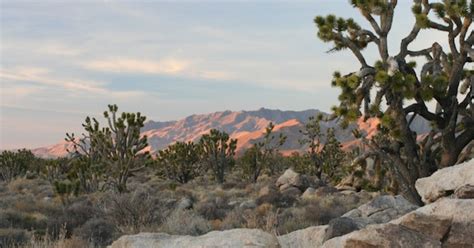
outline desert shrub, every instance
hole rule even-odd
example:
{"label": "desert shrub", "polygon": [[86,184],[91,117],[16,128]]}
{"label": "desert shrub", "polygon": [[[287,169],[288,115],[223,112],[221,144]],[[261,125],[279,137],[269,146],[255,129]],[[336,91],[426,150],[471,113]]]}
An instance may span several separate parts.
{"label": "desert shrub", "polygon": [[107,219],[116,226],[117,229],[122,233],[130,234],[137,233],[146,228],[154,224],[158,224],[161,218],[160,209],[160,203],[157,199],[152,197],[148,192],[142,191],[136,191],[131,193],[115,194],[111,194],[106,197],[101,205]]}
{"label": "desert shrub", "polygon": [[27,232],[26,231],[22,229],[10,228],[0,228],[0,247],[10,247],[17,246],[21,245],[25,243],[29,240],[29,236]]}
{"label": "desert shrub", "polygon": [[221,229],[224,230],[244,227],[245,223],[245,219],[243,216],[243,210],[239,208],[236,208],[228,212],[222,221],[221,225]]}
{"label": "desert shrub", "polygon": [[207,220],[202,217],[192,210],[176,210],[171,213],[166,219],[161,227],[161,231],[169,234],[178,235],[201,235],[206,233],[210,231],[211,227]]}
{"label": "desert shrub", "polygon": [[105,219],[101,218],[93,218],[95,219],[90,219],[80,227],[74,230],[74,235],[84,240],[89,240],[93,245],[98,246],[105,246],[110,244],[116,237],[116,233],[115,226],[109,221]]}
{"label": "desert shrub", "polygon": [[207,199],[206,199],[195,204],[194,208],[198,214],[199,214],[208,220],[220,219],[224,218],[229,207],[227,204],[227,200],[223,197],[211,197]]}
{"label": "desert shrub", "polygon": [[45,219],[37,215],[21,212],[11,209],[7,210],[0,210],[0,228],[16,228],[29,230],[42,229],[46,228],[46,223]]}
{"label": "desert shrub", "polygon": [[281,235],[294,231],[306,228],[306,227],[313,226],[311,222],[305,218],[305,214],[306,212],[305,208],[288,208],[283,210],[281,214],[279,214],[278,219],[277,234]]}
{"label": "desert shrub", "polygon": [[273,205],[277,207],[284,207],[282,208],[288,207],[292,205],[296,202],[296,196],[294,196],[287,194],[282,194],[277,190],[273,191],[270,191],[270,193],[259,197],[256,200],[256,204],[259,205],[267,203]]}
{"label": "desert shrub", "polygon": [[275,232],[276,228],[278,224],[278,220],[277,216],[278,216],[279,209],[275,209],[273,205],[265,203],[254,209],[248,209],[243,212],[243,217],[245,220],[244,226],[247,228],[256,228],[261,229],[268,232]]}
{"label": "desert shrub", "polygon": [[54,238],[48,234],[41,236],[34,236],[26,243],[21,246],[23,248],[90,248],[96,247],[91,243],[86,240],[80,238],[76,236],[71,237],[67,239],[67,233],[66,228],[64,224],[59,233],[58,237]]}

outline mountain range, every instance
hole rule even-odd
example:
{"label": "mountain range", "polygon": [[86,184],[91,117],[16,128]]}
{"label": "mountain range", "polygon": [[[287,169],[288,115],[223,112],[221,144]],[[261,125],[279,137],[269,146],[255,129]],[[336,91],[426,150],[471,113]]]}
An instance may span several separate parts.
{"label": "mountain range", "polygon": [[[148,136],[149,147],[147,148],[150,152],[155,153],[160,150],[177,141],[197,141],[202,135],[207,133],[212,129],[218,129],[229,134],[231,138],[238,139],[237,153],[239,154],[256,142],[263,138],[264,131],[267,126],[271,122],[275,125],[274,132],[277,136],[280,132],[288,137],[286,143],[282,146],[281,150],[285,155],[295,151],[304,151],[308,147],[300,144],[299,140],[303,138],[300,132],[310,117],[320,114],[327,116],[327,114],[316,109],[312,109],[301,111],[285,111],[262,108],[254,111],[225,111],[206,114],[192,115],[180,120],[162,122],[150,120],[146,122],[142,130],[142,135]],[[376,119],[370,119],[364,122],[362,119],[343,130],[338,124],[338,120],[324,121],[320,123],[322,132],[325,133],[328,128],[335,128],[335,134],[345,148],[355,145],[356,141],[352,135],[352,129],[358,128],[370,138],[376,132],[379,121]],[[49,158],[66,156],[68,147],[71,145],[64,141],[54,145],[37,148],[32,150],[37,156]],[[423,133],[429,131],[429,126],[427,122],[422,119],[416,119],[412,127],[419,133]]]}

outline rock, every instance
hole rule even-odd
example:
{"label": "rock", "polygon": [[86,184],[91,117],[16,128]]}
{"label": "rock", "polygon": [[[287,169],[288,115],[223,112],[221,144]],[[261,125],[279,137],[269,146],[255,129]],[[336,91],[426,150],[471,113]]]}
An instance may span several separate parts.
{"label": "rock", "polygon": [[404,198],[400,196],[383,195],[375,198],[369,202],[365,204],[360,206],[356,209],[350,211],[343,215],[343,217],[348,217],[353,219],[361,225],[366,224],[379,224],[388,222],[405,214],[417,208],[417,206],[409,202]]}
{"label": "rock", "polygon": [[281,191],[283,191],[291,187],[294,187],[292,185],[288,184],[284,184],[280,186],[279,189]]}
{"label": "rock", "polygon": [[257,205],[255,201],[256,200],[249,200],[242,202],[239,206],[240,208],[245,209],[252,209],[257,207]]}
{"label": "rock", "polygon": [[193,201],[192,199],[188,197],[185,197],[181,199],[178,204],[176,208],[179,210],[191,209],[193,206]]}
{"label": "rock", "polygon": [[295,187],[291,186],[281,191],[281,194],[285,196],[289,196],[296,197],[300,195],[301,195],[302,192],[300,191],[301,190]]}
{"label": "rock", "polygon": [[422,198],[423,202],[428,203],[433,202],[442,197],[450,194],[454,193],[456,189],[460,188],[466,185],[474,185],[474,159],[464,163],[444,168],[437,171],[428,177],[422,178],[417,180],[415,186],[418,192]]}
{"label": "rock", "polygon": [[335,188],[331,186],[323,186],[316,189],[312,187],[307,188],[306,190],[301,197],[303,198],[301,199],[315,199],[321,197],[327,196],[335,193],[339,191]]}
{"label": "rock", "polygon": [[303,176],[289,168],[284,173],[284,174],[279,177],[276,182],[276,186],[280,188],[283,185],[287,184],[291,186],[296,187],[303,191],[309,186],[309,181],[307,177]]}
{"label": "rock", "polygon": [[309,227],[305,229],[295,231],[278,237],[279,243],[280,241],[281,248],[308,248],[319,247],[322,245],[324,236],[327,226],[312,226],[314,227]]}
{"label": "rock", "polygon": [[350,218],[346,217],[341,217],[333,219],[328,223],[328,227],[326,230],[323,241],[325,241],[335,237],[341,236],[359,229],[362,227],[357,222]]}
{"label": "rock", "polygon": [[327,248],[350,248],[354,247],[361,248],[388,247],[411,248],[426,247],[424,248],[433,247],[441,247],[441,242],[412,230],[404,226],[388,223],[385,224],[371,225],[361,230],[355,231],[345,235],[331,239],[325,242],[322,247]]}
{"label": "rock", "polygon": [[311,187],[307,188],[301,196],[302,199],[311,199],[316,198],[315,191],[316,193],[316,189]]}
{"label": "rock", "polygon": [[411,229],[429,236],[437,240],[441,240],[445,236],[449,230],[451,223],[451,218],[446,217],[442,216],[431,216],[421,213],[415,211],[406,215],[400,220],[399,224]]}
{"label": "rock", "polygon": [[227,204],[228,206],[232,208],[237,206],[241,204],[241,202],[236,200],[232,200],[234,201],[229,201]]}
{"label": "rock", "polygon": [[249,247],[262,247],[275,248],[280,247],[276,236],[270,234],[258,229],[231,229],[233,230],[219,231],[213,231],[201,236],[188,236],[170,235],[163,233],[142,233],[135,235],[126,235],[113,242],[110,248],[145,248],[149,247],[162,248],[179,248],[183,247],[192,248],[204,248],[227,247],[232,248]]}
{"label": "rock", "polygon": [[324,187],[319,187],[315,192],[316,195],[321,197],[325,196],[338,192],[338,191],[335,187],[329,186],[322,186]]}
{"label": "rock", "polygon": [[448,237],[444,243],[443,244],[444,247],[473,247],[474,245],[474,220],[469,221],[471,222],[457,222],[452,224],[449,232]]}
{"label": "rock", "polygon": [[[443,198],[433,203],[420,208],[413,212],[391,222],[391,223],[404,225],[426,235],[438,238],[442,235],[443,246],[448,247],[473,247],[468,245],[474,244],[474,199],[455,199]],[[424,216],[421,218],[410,220],[413,214],[417,214],[417,216]],[[443,233],[444,230],[449,230],[449,233]]]}
{"label": "rock", "polygon": [[456,188],[455,194],[456,198],[463,199],[474,199],[474,185],[465,185],[463,186],[462,186],[457,189]]}

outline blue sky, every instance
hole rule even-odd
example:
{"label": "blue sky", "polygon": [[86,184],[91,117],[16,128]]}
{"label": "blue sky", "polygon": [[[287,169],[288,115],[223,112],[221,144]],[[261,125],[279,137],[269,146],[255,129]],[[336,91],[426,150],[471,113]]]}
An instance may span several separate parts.
{"label": "blue sky", "polygon": [[[35,1],[1,0],[1,25],[0,69],[1,91],[1,149],[24,147],[30,148],[55,143],[63,139],[65,132],[80,132],[82,122],[87,115],[100,115],[109,103],[116,103],[122,111],[140,111],[153,120],[162,121],[182,118],[191,114],[228,110],[252,110],[262,107],[295,110],[317,108],[327,112],[337,101],[338,90],[330,87],[331,73],[337,69],[347,73],[360,67],[348,52],[326,54],[330,46],[317,39],[313,19],[316,15],[334,13],[344,17],[355,17],[361,24],[366,25],[345,0],[283,1],[92,1]],[[406,35],[413,22],[408,1],[399,1],[393,32],[391,50],[397,51],[397,40]],[[413,46],[423,48],[430,45],[436,33],[417,40]],[[374,60],[376,54],[372,46],[365,54]]]}

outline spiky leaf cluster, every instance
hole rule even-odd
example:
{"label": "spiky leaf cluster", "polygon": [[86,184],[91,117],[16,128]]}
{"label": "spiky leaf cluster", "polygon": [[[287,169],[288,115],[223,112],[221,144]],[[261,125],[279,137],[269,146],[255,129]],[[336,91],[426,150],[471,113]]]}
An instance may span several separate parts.
{"label": "spiky leaf cluster", "polygon": [[318,28],[318,37],[325,42],[334,42],[335,46],[332,50],[337,51],[344,49],[348,47],[348,42],[352,42],[356,47],[360,49],[364,49],[367,45],[370,39],[370,37],[365,33],[361,32],[361,27],[351,18],[347,19],[341,18],[337,18],[333,15],[329,15],[325,17],[317,16],[314,21]]}

